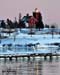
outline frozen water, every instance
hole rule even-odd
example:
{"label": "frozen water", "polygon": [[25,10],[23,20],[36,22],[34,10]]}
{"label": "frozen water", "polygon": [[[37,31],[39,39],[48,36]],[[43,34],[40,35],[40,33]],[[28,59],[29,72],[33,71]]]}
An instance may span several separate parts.
{"label": "frozen water", "polygon": [[[32,36],[27,34],[29,32],[29,29],[22,29],[21,31],[18,29],[18,31],[16,33],[13,33],[12,35],[10,34],[10,36],[8,38],[5,38],[5,39],[1,39],[1,43],[0,43],[0,46],[1,48],[0,48],[0,54],[27,54],[27,53],[50,53],[50,52],[57,52],[58,49],[59,48],[59,46],[55,46],[55,45],[47,45],[52,43],[60,43],[60,35],[59,34],[55,34],[53,35],[53,39],[51,34],[40,34],[41,33],[33,35]],[[28,44],[34,44],[34,46],[31,46],[31,47],[27,47]],[[8,46],[10,43],[12,46],[11,47]],[[15,45],[21,45],[19,47],[17,47]],[[3,45],[5,45],[4,47],[4,50],[3,50]],[[38,45],[35,44],[39,44],[39,48]],[[36,46],[37,46],[37,49]],[[6,46],[6,45],[8,45]],[[11,48],[9,49],[9,48]],[[39,31],[40,32],[40,31]],[[59,50],[60,50],[60,49]]]}

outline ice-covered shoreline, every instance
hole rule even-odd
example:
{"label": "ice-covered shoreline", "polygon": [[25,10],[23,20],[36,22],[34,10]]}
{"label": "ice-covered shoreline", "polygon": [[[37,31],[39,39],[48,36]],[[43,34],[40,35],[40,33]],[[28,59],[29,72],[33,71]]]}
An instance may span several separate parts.
{"label": "ice-covered shoreline", "polygon": [[[54,52],[58,53],[58,52],[60,52],[60,49],[59,48],[60,48],[60,35],[59,34],[55,34],[53,35],[53,39],[51,34],[39,34],[40,35],[36,34],[34,35],[32,34],[32,36],[26,33],[21,32],[19,30],[18,33],[13,33],[13,34],[10,34],[10,36],[8,38],[5,38],[5,39],[1,39],[1,43],[0,43],[0,54],[17,54],[18,53],[18,54],[25,54],[26,53],[27,54],[27,53],[51,53],[51,52],[54,53]],[[56,42],[58,45],[55,45]],[[17,47],[19,45],[20,47]],[[3,47],[5,50],[3,50]],[[30,44],[30,46],[28,46]],[[11,46],[9,46],[10,44]],[[18,50],[19,48],[20,50]],[[52,50],[53,48],[54,50]],[[37,45],[37,48],[36,48]],[[10,51],[9,48],[10,48]],[[15,35],[15,34],[17,34]],[[26,49],[28,49],[26,50]],[[17,50],[15,51],[15,50]],[[25,32],[26,32],[26,31]],[[30,48],[31,48],[31,49]],[[30,50],[29,49],[30,49]]]}

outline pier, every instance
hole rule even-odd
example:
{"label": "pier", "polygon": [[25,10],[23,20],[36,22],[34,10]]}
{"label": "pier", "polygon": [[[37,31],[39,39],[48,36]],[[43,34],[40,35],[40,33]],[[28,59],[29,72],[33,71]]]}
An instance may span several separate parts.
{"label": "pier", "polygon": [[6,61],[8,57],[9,61],[10,61],[14,60],[12,59],[15,58],[16,62],[18,58],[24,58],[22,59],[27,58],[29,60],[31,59],[29,58],[41,57],[39,58],[44,57],[44,60],[48,59],[47,58],[48,56],[51,61],[53,58],[54,57],[58,58],[60,55],[60,54],[54,54],[50,53],[46,54],[42,53],[44,54],[32,54],[20,55],[2,55],[1,54],[0,59],[2,58]]}

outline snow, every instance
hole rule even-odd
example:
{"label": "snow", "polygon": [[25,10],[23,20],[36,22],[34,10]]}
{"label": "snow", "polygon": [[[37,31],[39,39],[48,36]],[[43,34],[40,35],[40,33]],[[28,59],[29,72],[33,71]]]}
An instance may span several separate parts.
{"label": "snow", "polygon": [[[59,34],[55,34],[53,35],[53,39],[51,34],[40,34],[40,33],[38,34],[37,33],[34,35],[31,36],[31,35],[28,35],[29,29],[23,29],[20,31],[19,29],[17,29],[17,33],[13,33],[12,35],[10,34],[10,36],[8,38],[5,38],[5,39],[1,39],[1,43],[0,43],[0,55],[2,55],[2,54],[5,55],[5,54],[32,54],[32,53],[51,53],[51,52],[54,53],[54,52],[60,53],[58,51],[59,46],[55,46],[55,45],[47,45],[47,44],[51,44],[51,43],[60,43],[60,35]],[[3,50],[3,46],[4,44],[7,45],[7,49],[5,51]],[[9,50],[9,48],[8,48],[8,44],[12,44],[11,50]],[[34,44],[35,46],[31,46],[31,47],[25,46],[29,44]],[[19,47],[17,47],[15,45],[21,45]],[[6,46],[4,47],[5,50]],[[41,32],[39,31],[39,32]],[[38,32],[38,31],[37,31]],[[36,47],[37,46],[37,47]]]}

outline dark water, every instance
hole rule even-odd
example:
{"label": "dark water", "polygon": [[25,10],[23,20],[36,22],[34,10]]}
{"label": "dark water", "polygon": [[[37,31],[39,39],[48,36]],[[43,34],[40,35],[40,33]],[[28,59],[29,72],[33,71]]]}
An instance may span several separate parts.
{"label": "dark water", "polygon": [[36,57],[38,58],[32,58],[29,60],[26,58],[18,58],[18,61],[15,61],[15,59],[14,59],[11,61],[10,62],[8,58],[5,62],[3,59],[0,59],[0,75],[60,75],[60,57],[57,59],[56,57],[51,60],[50,61],[48,57],[45,61],[43,58]]}

